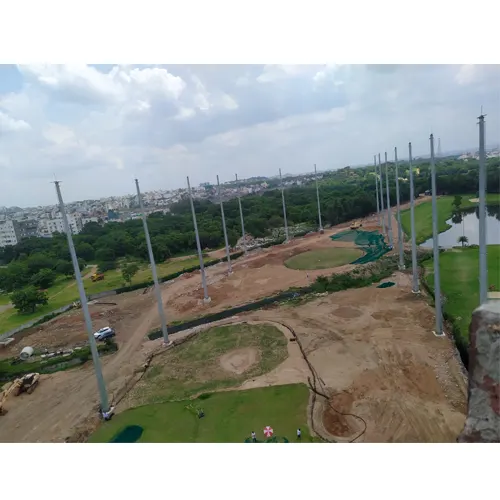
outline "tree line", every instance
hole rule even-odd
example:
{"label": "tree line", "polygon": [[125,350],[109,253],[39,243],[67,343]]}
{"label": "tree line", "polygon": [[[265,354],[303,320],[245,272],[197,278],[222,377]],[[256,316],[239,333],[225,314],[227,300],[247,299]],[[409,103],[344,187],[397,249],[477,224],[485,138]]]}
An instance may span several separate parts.
{"label": "tree line", "polygon": [[[36,290],[49,288],[60,275],[72,277],[73,269],[65,235],[56,233],[52,238],[33,237],[21,240],[18,244],[0,249],[0,260],[4,266],[0,271],[0,290],[9,293],[31,287]],[[97,263],[101,272],[115,268],[120,260],[147,261],[148,254],[141,220],[130,220],[122,223],[111,222],[102,226],[92,222],[85,225],[81,233],[73,236],[81,270],[88,262]],[[347,168],[323,174],[319,187],[323,225],[334,225],[363,217],[376,211],[374,166],[353,169]],[[157,262],[162,262],[173,256],[196,252],[196,245],[189,199],[185,198],[170,207],[170,214],[154,213],[147,218],[154,256]],[[280,189],[273,189],[258,195],[249,195],[241,198],[246,232],[255,237],[268,236],[272,230],[284,226]],[[437,183],[439,194],[474,194],[478,188],[478,161],[472,160],[467,162],[450,159],[445,159],[437,163]],[[314,228],[318,225],[315,183],[311,181],[308,185],[289,188],[285,192],[288,226],[301,224]],[[202,249],[218,248],[224,245],[220,206],[205,200],[195,200],[194,203]],[[223,203],[229,242],[233,247],[241,235],[239,208],[237,198]],[[430,189],[430,163],[420,162],[416,167],[420,172],[414,176],[416,195]],[[488,192],[498,192],[500,188],[500,159],[488,159]],[[391,205],[396,204],[395,177],[395,164],[388,163]],[[410,194],[409,183],[403,180],[400,184],[400,203],[409,202]],[[401,162],[399,166],[399,177],[408,179],[408,163]],[[124,281],[128,281],[136,269],[127,269]],[[384,205],[386,200],[384,174]]]}

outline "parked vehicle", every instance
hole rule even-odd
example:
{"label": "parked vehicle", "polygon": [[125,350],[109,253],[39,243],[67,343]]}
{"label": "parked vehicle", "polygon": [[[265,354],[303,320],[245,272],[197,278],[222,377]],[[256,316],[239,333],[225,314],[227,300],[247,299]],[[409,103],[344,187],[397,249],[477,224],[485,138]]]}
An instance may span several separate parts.
{"label": "parked vehicle", "polygon": [[94,333],[94,338],[99,341],[102,341],[113,337],[117,334],[116,333],[114,329],[108,326],[100,329]]}

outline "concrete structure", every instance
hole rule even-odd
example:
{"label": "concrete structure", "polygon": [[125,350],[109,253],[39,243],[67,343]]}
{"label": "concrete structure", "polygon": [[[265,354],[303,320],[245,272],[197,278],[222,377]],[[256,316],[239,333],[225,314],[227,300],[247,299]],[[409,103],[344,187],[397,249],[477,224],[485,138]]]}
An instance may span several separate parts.
{"label": "concrete structure", "polygon": [[464,428],[458,439],[461,443],[479,442],[488,443],[500,443],[500,300],[489,300],[476,310],[473,314],[469,332],[470,339],[469,350],[469,359],[468,408],[467,417]]}
{"label": "concrete structure", "polygon": [[39,226],[38,220],[34,219],[23,220],[19,221],[19,226],[20,238],[22,239],[31,237],[35,237],[39,236],[38,231],[38,224]]}
{"label": "concrete structure", "polygon": [[[56,232],[65,233],[65,227],[63,218],[57,213],[57,217],[49,219],[40,219],[39,224],[38,231],[40,236],[49,237]],[[82,219],[79,215],[73,214],[68,214],[67,217],[68,221],[68,225],[72,234],[79,234],[83,227]]]}
{"label": "concrete structure", "polygon": [[12,220],[6,220],[4,221],[0,221],[0,247],[3,247],[11,245],[16,245],[21,238],[20,233],[19,226],[17,222]]}

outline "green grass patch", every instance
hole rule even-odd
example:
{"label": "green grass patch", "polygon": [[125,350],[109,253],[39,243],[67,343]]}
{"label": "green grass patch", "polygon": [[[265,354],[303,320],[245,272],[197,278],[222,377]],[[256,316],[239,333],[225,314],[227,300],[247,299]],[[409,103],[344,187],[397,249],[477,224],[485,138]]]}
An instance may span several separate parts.
{"label": "green grass patch", "polygon": [[[418,245],[432,237],[432,202],[428,201],[415,206],[415,219],[416,241]],[[438,221],[438,231],[441,233],[452,227],[445,222],[452,217],[454,196],[442,196],[437,199]],[[411,237],[411,223],[410,210],[408,209],[401,212],[401,222],[405,233]],[[477,206],[477,202],[471,202],[470,199],[474,199],[476,195],[462,195],[462,200],[461,209],[466,209]],[[487,194],[486,201],[487,204],[500,204],[500,194]]]}
{"label": "green grass patch", "polygon": [[323,249],[307,251],[290,258],[284,263],[287,268],[298,270],[307,270],[328,269],[344,265],[354,261],[364,254],[361,250],[350,248],[326,248]]}
{"label": "green grass patch", "polygon": [[[182,344],[154,358],[153,362],[143,378],[128,395],[132,406],[176,400],[184,400],[204,392],[212,392],[219,389],[235,387],[244,381],[271,371],[287,358],[287,340],[281,331],[270,325],[261,325],[240,324],[212,328],[199,334]],[[254,348],[258,353],[257,361],[241,375],[224,370],[220,363],[220,357],[233,349]]]}
{"label": "green grass patch", "polygon": [[[40,307],[32,314],[18,314],[15,309],[9,309],[0,313],[0,334],[20,326],[34,319],[42,317],[63,306],[70,304],[80,299],[75,279],[60,276],[48,291],[49,301],[47,305]],[[106,272],[104,281],[92,282],[90,277],[83,280],[87,296],[118,288],[125,285],[119,269]],[[197,257],[178,260],[173,260],[157,264],[157,270],[159,278],[187,269],[197,266],[199,261]],[[151,270],[147,264],[142,264],[138,273],[134,276],[132,283],[140,283],[152,280]],[[0,299],[0,305],[7,305],[10,301],[8,294],[1,294]],[[89,274],[91,270],[88,266],[82,273],[83,276]],[[205,257],[204,261],[205,265],[215,259]]]}
{"label": "green grass patch", "polygon": [[10,304],[10,299],[8,294],[1,294],[0,297],[0,306],[6,305]]}
{"label": "green grass patch", "polygon": [[[254,430],[259,441],[264,441],[263,428],[268,425],[273,426],[275,436],[287,438],[291,442],[296,442],[296,428],[302,428],[302,442],[313,442],[307,423],[307,408],[309,396],[309,388],[303,384],[294,384],[239,391],[231,391],[209,394],[205,398],[192,401],[182,401],[143,406],[131,409],[117,415],[111,421],[103,423],[91,437],[89,441],[96,443],[106,443],[128,426],[141,426],[144,430],[138,442],[151,443],[243,443]],[[185,408],[190,402],[204,410],[205,416],[201,419]]]}
{"label": "green grass patch", "polygon": [[[459,328],[461,339],[464,343],[468,343],[468,332],[472,314],[475,308],[479,306],[479,248],[454,248],[440,254],[440,273],[442,293],[446,298],[443,310],[453,317]],[[500,245],[487,245],[488,267],[488,284],[493,285],[500,291]],[[430,288],[434,289],[433,259],[424,263],[427,273],[425,278]]]}

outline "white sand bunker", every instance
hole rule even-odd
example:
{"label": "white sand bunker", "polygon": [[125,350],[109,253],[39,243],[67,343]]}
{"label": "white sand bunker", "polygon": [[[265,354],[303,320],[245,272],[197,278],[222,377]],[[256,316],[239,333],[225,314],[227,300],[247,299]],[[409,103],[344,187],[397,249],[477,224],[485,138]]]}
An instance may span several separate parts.
{"label": "white sand bunker", "polygon": [[244,348],[232,350],[220,357],[220,364],[223,369],[234,374],[242,374],[255,364],[259,358],[259,351],[255,348],[248,347],[250,348]]}

